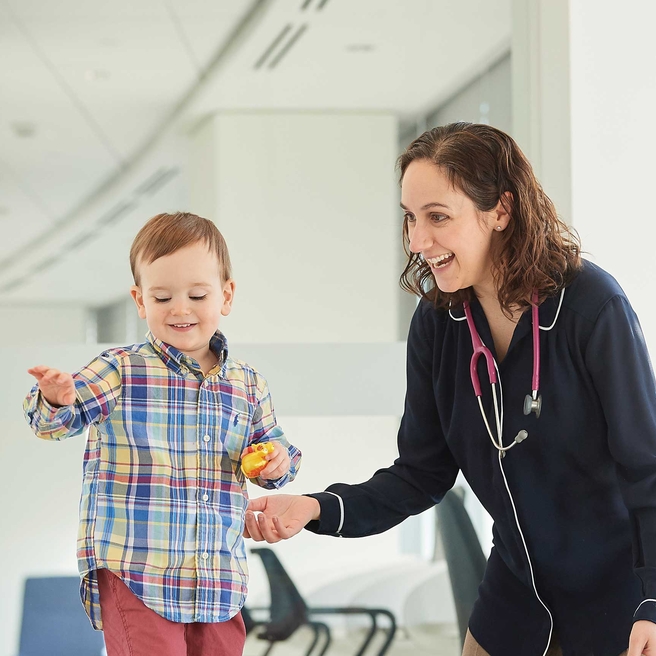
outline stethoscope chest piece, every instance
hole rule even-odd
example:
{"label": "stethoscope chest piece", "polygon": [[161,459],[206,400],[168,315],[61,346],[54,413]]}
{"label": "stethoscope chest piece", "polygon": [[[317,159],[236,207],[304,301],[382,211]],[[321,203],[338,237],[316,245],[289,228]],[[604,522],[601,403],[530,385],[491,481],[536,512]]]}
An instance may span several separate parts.
{"label": "stethoscope chest piece", "polygon": [[525,396],[523,407],[523,414],[527,416],[533,412],[537,418],[541,417],[540,416],[542,404],[542,396],[538,394],[535,399],[530,393]]}

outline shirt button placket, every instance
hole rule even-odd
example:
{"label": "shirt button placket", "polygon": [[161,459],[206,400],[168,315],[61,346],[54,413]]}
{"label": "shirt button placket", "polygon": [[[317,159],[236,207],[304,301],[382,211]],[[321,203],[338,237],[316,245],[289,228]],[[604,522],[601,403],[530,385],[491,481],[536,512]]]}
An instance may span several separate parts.
{"label": "shirt button placket", "polygon": [[[212,456],[211,437],[212,425],[199,426],[201,438],[203,445],[198,451],[198,479],[202,486],[198,492],[198,499],[204,503],[209,501],[209,494],[201,490],[210,483],[200,474],[203,470],[207,471],[211,469],[210,462]],[[200,509],[199,518],[203,517],[202,538],[198,544],[199,550],[214,543],[214,537],[210,522],[208,526],[206,515],[208,509]],[[200,385],[198,400],[197,412],[199,419],[206,416],[208,411],[208,398],[210,394],[206,384],[208,380],[203,380]],[[212,563],[209,551],[201,551],[200,556],[200,563],[199,582],[206,581],[212,568]],[[207,621],[206,615],[208,599],[204,594],[199,613]]]}

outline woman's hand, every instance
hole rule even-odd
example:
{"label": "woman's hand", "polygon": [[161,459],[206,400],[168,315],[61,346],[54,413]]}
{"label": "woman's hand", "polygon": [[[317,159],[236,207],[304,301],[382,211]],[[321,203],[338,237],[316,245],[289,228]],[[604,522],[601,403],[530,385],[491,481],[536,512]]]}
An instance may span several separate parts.
{"label": "woman's hand", "polygon": [[75,401],[76,397],[74,381],[70,374],[42,365],[28,369],[28,373],[35,377],[38,383],[39,389],[44,398],[53,406],[63,406],[72,405]]}
{"label": "woman's hand", "polygon": [[[288,495],[271,495],[257,498],[250,501],[246,513],[246,526],[244,532],[244,537],[249,537],[256,541],[265,541],[269,543],[273,543],[292,537],[302,530],[309,521],[319,519],[320,513],[320,506],[317,500],[311,497]],[[260,512],[256,517],[255,512]]]}
{"label": "woman's hand", "polygon": [[630,636],[629,645],[627,656],[656,656],[656,623],[646,620],[639,620],[634,623]]}

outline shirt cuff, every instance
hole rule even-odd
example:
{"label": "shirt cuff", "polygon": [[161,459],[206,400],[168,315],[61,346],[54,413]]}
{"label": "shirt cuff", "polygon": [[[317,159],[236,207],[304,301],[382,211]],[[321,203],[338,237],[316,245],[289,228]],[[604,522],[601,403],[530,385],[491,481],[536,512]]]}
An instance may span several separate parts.
{"label": "shirt cuff", "polygon": [[646,599],[639,605],[634,614],[633,621],[646,620],[656,623],[656,599]]}
{"label": "shirt cuff", "polygon": [[258,477],[250,482],[254,482],[260,487],[267,489],[272,490],[281,488],[293,479],[291,479],[290,472],[288,472],[278,479],[266,479]]}
{"label": "shirt cuff", "polygon": [[331,535],[337,537],[341,537],[341,530],[343,525],[344,519],[343,501],[338,495],[328,492],[323,492],[303,495],[316,499],[319,502],[321,511],[319,520],[310,521],[304,528],[314,533],[325,535]]}
{"label": "shirt cuff", "polygon": [[44,397],[40,390],[35,390],[35,394],[27,405],[27,409],[31,416],[31,425],[35,424],[41,426],[49,426],[55,423],[59,423],[69,417],[71,413],[71,405],[65,406],[54,406]]}

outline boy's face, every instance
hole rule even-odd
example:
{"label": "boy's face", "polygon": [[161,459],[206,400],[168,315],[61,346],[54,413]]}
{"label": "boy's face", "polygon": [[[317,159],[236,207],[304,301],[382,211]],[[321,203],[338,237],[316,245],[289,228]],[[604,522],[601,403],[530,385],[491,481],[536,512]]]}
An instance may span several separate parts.
{"label": "boy's face", "polygon": [[198,242],[149,263],[138,263],[140,286],[133,286],[131,292],[141,318],[146,320],[149,328],[155,337],[194,358],[201,364],[210,357],[209,340],[219,326],[220,317],[229,315],[234,294],[234,281],[221,279],[219,264],[216,254],[209,251],[206,243]]}

